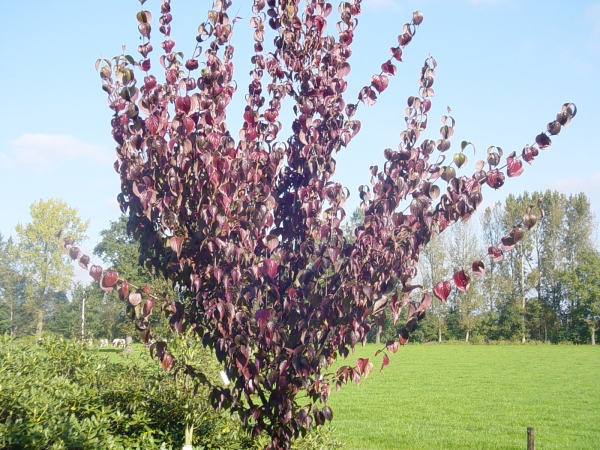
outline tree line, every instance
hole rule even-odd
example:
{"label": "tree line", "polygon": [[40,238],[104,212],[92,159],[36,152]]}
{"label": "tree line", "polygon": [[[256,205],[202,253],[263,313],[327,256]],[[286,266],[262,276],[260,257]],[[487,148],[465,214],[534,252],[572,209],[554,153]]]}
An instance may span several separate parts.
{"label": "tree line", "polygon": [[[595,344],[600,318],[600,255],[595,245],[596,225],[588,197],[583,193],[568,196],[555,190],[508,196],[505,201],[486,208],[481,217],[456,223],[447,233],[436,235],[428,245],[422,249],[422,258],[419,263],[420,283],[427,289],[436,281],[450,278],[454,272],[487,254],[488,247],[497,244],[513,226],[522,221],[525,214],[533,215],[539,199],[546,217],[535,217],[539,222],[537,228],[525,236],[511,252],[504,252],[502,261],[488,263],[485,275],[472,277],[470,289],[466,292],[454,290],[445,303],[434,302],[412,339],[422,342],[456,340],[471,342],[508,341],[518,342],[537,341],[554,343],[566,342]],[[402,316],[395,326],[389,316],[369,333],[369,340],[375,341],[393,339],[403,324]],[[346,233],[351,234],[356,224],[360,222],[361,213],[357,209],[346,228]]]}
{"label": "tree line", "polygon": [[[105,292],[95,283],[73,282],[76,267],[60,244],[57,233],[70,236],[79,242],[88,237],[85,234],[89,223],[80,219],[76,210],[58,198],[37,201],[31,205],[31,222],[25,225],[19,224],[15,227],[15,237],[5,237],[0,234],[0,333],[19,337],[31,335],[41,336],[45,331],[69,338],[84,339],[114,338],[137,334],[134,324],[127,316],[128,310],[115,292]],[[148,285],[156,289],[168,289],[164,281],[154,279],[145,268],[139,265],[137,244],[126,232],[126,219],[123,215],[118,220],[110,222],[109,227],[100,232],[101,239],[94,249],[94,255],[126,276],[133,283],[140,286]],[[152,322],[159,333],[168,331],[161,314],[156,314]]]}
{"label": "tree line", "polygon": [[[486,208],[480,218],[458,223],[447,233],[436,235],[422,253],[419,283],[426,287],[432,286],[434,280],[442,280],[486,254],[488,246],[495,245],[541,197],[545,216],[534,231],[527,234],[512,252],[505,252],[502,260],[488,264],[485,275],[473,278],[471,288],[466,292],[454,291],[445,303],[434,301],[412,340],[420,342],[458,340],[471,342],[504,341],[525,341],[595,343],[600,320],[600,255],[594,244],[596,225],[589,199],[584,193],[569,196],[550,190],[508,196],[505,201]],[[15,238],[0,236],[0,332],[17,336],[40,335],[45,330],[70,338],[112,338],[136,334],[135,326],[127,316],[127,308],[114,292],[104,292],[95,284],[73,283],[73,264],[54,235],[60,230],[80,240],[85,238],[88,222],[80,220],[75,210],[61,200],[52,199],[31,204],[31,223],[15,226]],[[148,285],[155,289],[168,291],[167,282],[155,279],[138,263],[139,253],[136,242],[127,232],[127,217],[121,216],[100,233],[101,239],[94,249],[94,255],[138,286]],[[368,339],[374,341],[393,339],[403,323],[402,316],[395,326],[388,314],[370,333]],[[362,219],[362,212],[358,208],[345,224],[345,234],[351,240],[355,229]],[[166,336],[168,325],[161,314],[153,316],[153,328]],[[86,302],[82,335],[82,299]]]}

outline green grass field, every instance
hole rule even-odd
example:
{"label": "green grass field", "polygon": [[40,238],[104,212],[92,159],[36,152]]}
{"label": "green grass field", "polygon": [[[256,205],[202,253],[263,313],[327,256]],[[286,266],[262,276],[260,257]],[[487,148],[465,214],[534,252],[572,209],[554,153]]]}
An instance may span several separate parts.
{"label": "green grass field", "polygon": [[334,412],[335,435],[346,443],[347,449],[525,449],[527,440],[526,427],[533,426],[536,430],[536,449],[600,449],[600,346],[492,346],[462,345],[409,345],[390,356],[391,364],[379,374],[382,356],[373,357],[377,347],[370,345],[357,350],[346,362],[353,365],[357,357],[370,357],[376,369],[360,386],[348,385],[331,395],[330,402]]}

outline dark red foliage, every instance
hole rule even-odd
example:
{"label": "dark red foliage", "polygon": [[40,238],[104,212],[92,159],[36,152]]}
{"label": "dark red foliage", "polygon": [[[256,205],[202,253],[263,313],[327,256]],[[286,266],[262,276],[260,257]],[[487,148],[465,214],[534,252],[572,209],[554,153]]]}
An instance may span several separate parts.
{"label": "dark red foliage", "polygon": [[451,285],[450,281],[441,281],[436,283],[433,290],[434,294],[440,301],[445,302],[450,294],[451,292]]}
{"label": "dark red foliage", "polygon": [[501,251],[498,247],[492,246],[491,245],[488,249],[488,255],[491,257],[492,261],[497,262],[501,261],[503,259],[503,255],[502,250]]}
{"label": "dark red foliage", "polygon": [[[485,183],[497,190],[504,182],[501,148],[491,147],[473,177],[458,176],[452,164],[443,167],[444,152],[450,149],[455,123],[451,116],[443,116],[438,140],[422,139],[427,127],[437,63],[429,56],[419,72],[417,94],[408,98],[405,123],[397,149],[386,149],[384,168],[371,167],[372,183],[359,191],[365,221],[355,230],[355,242],[346,241],[342,228],[348,191],[334,180],[336,153],[348,146],[362,127],[354,115],[360,104],[374,105],[398,69],[395,64],[423,21],[422,13],[415,12],[398,37],[398,46],[390,48],[391,57],[359,92],[347,92],[351,50],[361,9],[359,0],[339,3],[336,20],[337,37],[325,33],[334,7],[319,0],[253,0],[250,24],[254,30],[251,80],[239,95],[246,99],[240,130],[230,130],[226,124],[227,108],[239,85],[233,80],[233,25],[228,14],[231,1],[216,0],[206,22],[199,25],[195,52],[186,60],[172,41],[170,0],[162,0],[158,31],[162,36],[160,70],[151,76],[149,63],[152,14],[143,10],[138,15],[140,63],[127,55],[96,63],[113,113],[111,124],[116,147],[115,167],[121,179],[120,208],[129,215],[128,230],[140,243],[140,263],[170,280],[180,293],[175,301],[153,297],[107,271],[101,283],[107,290],[115,285],[148,341],[147,317],[155,306],[166,313],[174,331],[193,330],[215,353],[231,383],[227,386],[212,385],[211,405],[236,411],[254,436],[265,430],[272,438],[271,448],[285,448],[311,424],[320,425],[334,415],[326,403],[333,386],[340,387],[349,381],[358,383],[374,369],[370,360],[358,360],[356,367],[342,366],[335,374],[327,371],[338,355],[346,357],[388,309],[396,321],[402,308],[408,305],[409,317],[396,342],[385,344],[391,354],[408,341],[432,300],[427,292],[418,303],[409,297],[423,288],[411,282],[416,276],[420,252],[434,234],[461,220],[469,219],[481,203]],[[182,364],[162,341],[149,347],[166,370],[202,371]],[[556,134],[577,113],[574,105],[566,103],[547,133]],[[278,122],[284,100],[295,105],[291,128]],[[432,290],[436,297],[445,302],[451,291],[451,281],[441,281]],[[467,291],[470,279],[464,269],[454,273],[453,281],[458,290]],[[522,162],[512,153],[506,172],[514,177],[522,172]],[[96,282],[102,278],[102,268],[94,265],[88,270]],[[541,149],[550,144],[548,134],[543,133],[535,139]],[[514,228],[505,244],[516,243],[522,236]],[[537,152],[531,147],[521,157],[530,163]],[[467,163],[465,155],[454,157],[457,167]],[[475,273],[483,272],[483,261],[471,267]],[[265,50],[267,34],[273,37],[273,47]],[[383,352],[382,370],[390,362]],[[502,254],[495,251],[489,253],[495,261]]]}
{"label": "dark red foliage", "polygon": [[454,273],[453,278],[454,283],[457,289],[463,292],[465,292],[469,289],[470,285],[470,278],[464,270],[461,270]]}
{"label": "dark red foliage", "polygon": [[484,275],[486,271],[484,262],[479,260],[472,263],[472,270],[473,274],[478,275]]}

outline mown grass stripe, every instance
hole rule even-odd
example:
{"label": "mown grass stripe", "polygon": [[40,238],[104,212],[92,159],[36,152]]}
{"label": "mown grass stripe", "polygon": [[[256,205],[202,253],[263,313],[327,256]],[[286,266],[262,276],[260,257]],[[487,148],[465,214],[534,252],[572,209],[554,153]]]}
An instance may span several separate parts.
{"label": "mown grass stripe", "polygon": [[[405,347],[391,357],[391,364],[381,373],[374,373],[359,386],[349,385],[331,396],[330,403],[334,410],[334,425],[338,437],[346,442],[349,449],[458,449],[467,448],[480,449],[493,448],[520,449],[525,447],[527,426],[535,426],[538,447],[554,449],[565,448],[597,449],[600,438],[600,395],[600,347],[580,346],[413,346]],[[372,358],[377,348],[371,345],[360,349],[344,363],[352,365],[357,357],[370,357],[377,368],[382,356]]]}

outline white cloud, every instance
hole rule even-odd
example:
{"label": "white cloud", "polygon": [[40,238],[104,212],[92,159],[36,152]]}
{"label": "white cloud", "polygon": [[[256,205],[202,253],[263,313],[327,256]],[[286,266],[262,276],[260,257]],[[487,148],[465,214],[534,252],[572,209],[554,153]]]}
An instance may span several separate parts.
{"label": "white cloud", "polygon": [[54,167],[59,164],[78,159],[105,164],[110,164],[113,160],[112,151],[105,146],[86,143],[69,135],[25,134],[20,137],[8,142],[8,149],[0,154],[0,166],[7,168],[26,168],[36,171],[42,171]]}
{"label": "white cloud", "polygon": [[600,190],[600,173],[587,178],[573,178],[558,180],[556,180],[551,183],[551,187],[558,190],[568,193],[576,193],[580,192],[593,193]]}

